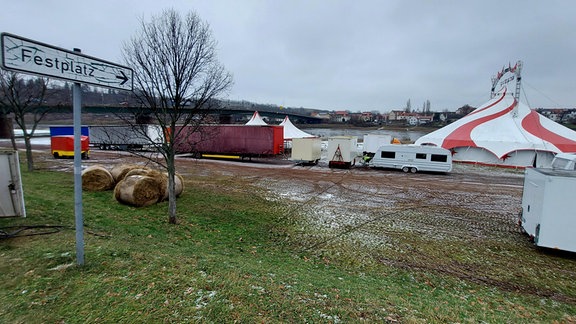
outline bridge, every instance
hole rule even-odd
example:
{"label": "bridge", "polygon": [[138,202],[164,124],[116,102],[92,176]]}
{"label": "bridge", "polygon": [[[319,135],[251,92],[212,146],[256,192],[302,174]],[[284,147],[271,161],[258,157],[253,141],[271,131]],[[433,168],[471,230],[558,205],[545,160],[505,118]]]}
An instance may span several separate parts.
{"label": "bridge", "polygon": [[[222,107],[214,110],[211,114],[219,116],[219,120],[233,120],[233,116],[248,116],[248,119],[256,110],[263,117],[278,119],[284,119],[285,116],[288,116],[292,122],[303,124],[317,124],[322,122],[322,119],[299,113],[292,112],[291,109],[267,109],[262,106],[256,107],[259,109],[248,109],[241,107],[234,107]],[[144,115],[152,113],[152,109],[135,107],[102,105],[88,105],[82,107],[82,113],[103,114],[113,114]],[[50,113],[72,113],[72,106],[63,105],[63,106],[50,107]],[[182,109],[186,111],[187,109],[192,110],[192,108],[185,108]]]}

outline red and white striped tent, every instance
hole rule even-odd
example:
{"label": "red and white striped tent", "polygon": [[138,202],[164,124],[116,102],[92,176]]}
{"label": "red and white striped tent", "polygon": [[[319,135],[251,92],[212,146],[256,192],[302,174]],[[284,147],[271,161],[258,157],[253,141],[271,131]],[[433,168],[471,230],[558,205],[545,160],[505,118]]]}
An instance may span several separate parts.
{"label": "red and white striped tent", "polygon": [[539,114],[524,104],[516,100],[505,86],[499,91],[495,93],[492,99],[466,116],[440,129],[419,138],[414,144],[442,146],[452,152],[454,161],[509,167],[550,167],[552,160],[556,153],[565,152],[576,152],[576,132],[569,129]]}

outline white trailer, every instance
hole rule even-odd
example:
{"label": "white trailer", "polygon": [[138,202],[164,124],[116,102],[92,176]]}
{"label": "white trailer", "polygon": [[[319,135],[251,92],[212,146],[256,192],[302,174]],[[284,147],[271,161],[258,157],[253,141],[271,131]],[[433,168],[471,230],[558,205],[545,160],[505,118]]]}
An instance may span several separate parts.
{"label": "white trailer", "polygon": [[392,143],[392,136],[388,134],[367,134],[363,136],[363,151],[362,149],[364,155],[374,155],[380,146],[387,145]]}
{"label": "white trailer", "polygon": [[574,188],[576,188],[576,172],[572,171],[534,168],[526,168],[522,199],[522,210],[519,222],[525,232],[533,239],[534,243],[538,246],[576,252],[576,210],[574,206]]}
{"label": "white trailer", "polygon": [[149,149],[161,144],[163,140],[162,128],[157,125],[144,125],[129,126],[123,125],[107,125],[89,126],[90,141],[90,145],[95,146],[103,150],[107,149],[122,150]]}
{"label": "white trailer", "polygon": [[0,217],[26,217],[20,169],[19,164],[18,152],[13,150],[0,150]]}
{"label": "white trailer", "polygon": [[328,138],[327,156],[329,163],[329,168],[348,168],[355,164],[356,158],[358,156],[357,137],[355,136],[337,136]]}
{"label": "white trailer", "polygon": [[451,152],[441,147],[429,146],[405,145],[390,144],[381,146],[377,151],[373,158],[366,163],[369,166],[374,167],[400,169],[405,172],[410,172],[415,173],[419,171],[434,172],[450,172],[452,169],[452,157]]}
{"label": "white trailer", "polygon": [[576,153],[559,153],[553,158],[552,163],[552,168],[555,169],[566,170],[570,170],[575,171],[576,169]]}
{"label": "white trailer", "polygon": [[292,161],[308,164],[317,164],[321,157],[321,148],[322,142],[320,137],[313,137],[311,138],[296,138],[292,139],[291,158]]}

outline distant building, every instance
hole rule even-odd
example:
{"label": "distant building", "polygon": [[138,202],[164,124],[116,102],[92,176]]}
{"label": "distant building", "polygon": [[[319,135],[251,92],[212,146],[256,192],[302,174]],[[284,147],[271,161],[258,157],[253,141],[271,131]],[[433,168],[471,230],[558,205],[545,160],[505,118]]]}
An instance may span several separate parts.
{"label": "distant building", "polygon": [[564,123],[567,123],[572,122],[576,120],[576,109],[568,109],[564,114],[561,121]]}
{"label": "distant building", "polygon": [[540,109],[539,113],[551,120],[555,122],[560,123],[566,110],[566,109],[557,108],[555,109]]}
{"label": "distant building", "polygon": [[362,112],[360,115],[360,119],[364,121],[364,122],[368,122],[372,121],[373,117],[373,116],[372,112]]}
{"label": "distant building", "polygon": [[312,117],[318,118],[323,120],[327,121],[331,119],[331,115],[327,112],[313,112],[309,115]]}
{"label": "distant building", "polygon": [[400,120],[399,116],[406,113],[402,110],[393,110],[388,113],[388,120],[391,121],[395,121]]}
{"label": "distant building", "polygon": [[340,122],[344,123],[350,121],[351,117],[349,112],[347,111],[336,111],[332,114],[331,119],[334,122]]}
{"label": "distant building", "polygon": [[433,121],[434,116],[432,115],[420,115],[416,118],[418,118],[418,123],[419,125],[429,123]]}
{"label": "distant building", "polygon": [[404,122],[409,125],[413,126],[428,123],[433,121],[433,114],[410,113],[403,111],[394,111],[394,110],[388,114],[389,121],[394,122]]}

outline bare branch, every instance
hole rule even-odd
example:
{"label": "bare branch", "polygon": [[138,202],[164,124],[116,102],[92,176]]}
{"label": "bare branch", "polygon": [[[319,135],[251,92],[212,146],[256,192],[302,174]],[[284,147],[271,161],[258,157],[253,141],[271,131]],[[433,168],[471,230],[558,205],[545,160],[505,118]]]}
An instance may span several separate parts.
{"label": "bare branch", "polygon": [[[21,75],[17,73],[0,70],[0,109],[3,114],[14,114],[14,120],[23,132],[25,144],[28,169],[30,171],[34,170],[31,142],[30,141],[39,123],[44,117],[48,111],[44,104],[45,98],[47,94],[49,80],[45,78],[25,78]],[[32,124],[26,119],[28,115],[32,115]],[[12,140],[14,144],[14,138]]]}

